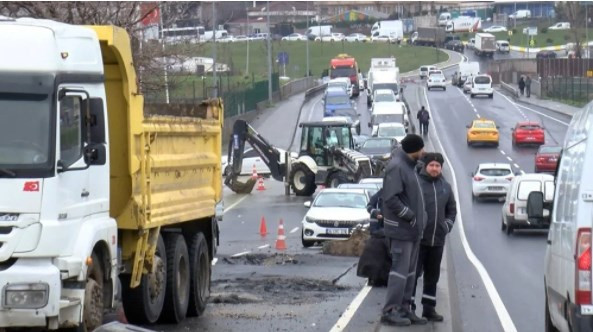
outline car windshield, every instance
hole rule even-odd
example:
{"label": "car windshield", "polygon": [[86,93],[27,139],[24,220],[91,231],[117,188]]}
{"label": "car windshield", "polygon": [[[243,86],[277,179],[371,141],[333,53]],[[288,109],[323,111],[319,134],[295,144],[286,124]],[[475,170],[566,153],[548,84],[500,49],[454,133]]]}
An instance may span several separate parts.
{"label": "car windshield", "polygon": [[348,77],[352,76],[357,75],[356,69],[352,67],[336,67],[338,68],[332,68],[330,78],[344,77]]}
{"label": "car windshield", "polygon": [[332,87],[339,88],[346,90],[347,88],[347,83],[343,82],[329,82],[328,84],[328,88],[334,88]]}
{"label": "car windshield", "polygon": [[380,126],[378,130],[378,134],[376,134],[380,137],[398,137],[405,136],[406,134],[405,130],[403,127],[397,126]]}
{"label": "car windshield", "polygon": [[491,81],[490,77],[483,76],[479,76],[474,79],[474,83],[479,84],[490,84],[491,82]]}
{"label": "car windshield", "polygon": [[373,123],[377,124],[378,123],[394,122],[403,123],[404,115],[402,114],[379,114],[373,116]]}
{"label": "car windshield", "polygon": [[389,139],[371,139],[373,140],[368,140],[363,144],[363,148],[390,148],[392,144],[391,140]]}
{"label": "car windshield", "polygon": [[551,153],[558,154],[562,151],[562,147],[546,146],[541,146],[539,150],[540,153]]}
{"label": "car windshield", "polygon": [[474,123],[473,127],[479,129],[491,129],[496,128],[495,124],[491,122],[474,122]]}
{"label": "car windshield", "polygon": [[395,96],[392,94],[388,94],[385,93],[381,94],[377,94],[375,98],[374,99],[375,102],[395,102],[396,100]]}
{"label": "car windshield", "polygon": [[387,89],[392,90],[397,96],[398,92],[398,84],[396,83],[374,83],[373,86],[372,85],[374,91],[381,89]]}
{"label": "car windshield", "polygon": [[360,208],[365,209],[367,204],[367,198],[364,194],[358,193],[334,192],[321,192],[315,200],[313,207],[333,207],[356,208]]}
{"label": "car windshield", "polygon": [[327,96],[326,99],[326,104],[348,104],[350,100],[348,96],[344,95],[339,95],[335,96]]}
{"label": "car windshield", "polygon": [[481,169],[480,172],[482,175],[489,176],[506,176],[510,174],[511,174],[511,170],[503,168],[483,168],[485,169]]}

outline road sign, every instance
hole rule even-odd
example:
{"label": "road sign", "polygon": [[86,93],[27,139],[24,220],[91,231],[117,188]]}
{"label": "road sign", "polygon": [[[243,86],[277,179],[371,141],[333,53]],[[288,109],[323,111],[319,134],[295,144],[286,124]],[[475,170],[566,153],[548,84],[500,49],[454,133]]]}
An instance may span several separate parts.
{"label": "road sign", "polygon": [[536,39],[531,38],[529,42],[530,47],[534,47],[536,43],[535,40]]}
{"label": "road sign", "polygon": [[509,30],[508,33],[509,36],[512,36],[513,35],[513,31],[511,30]]}
{"label": "road sign", "polygon": [[279,52],[277,57],[277,61],[279,65],[287,65],[289,62],[289,56],[287,52]]}
{"label": "road sign", "polygon": [[536,36],[538,34],[537,27],[528,27],[527,30],[527,35],[532,36]]}

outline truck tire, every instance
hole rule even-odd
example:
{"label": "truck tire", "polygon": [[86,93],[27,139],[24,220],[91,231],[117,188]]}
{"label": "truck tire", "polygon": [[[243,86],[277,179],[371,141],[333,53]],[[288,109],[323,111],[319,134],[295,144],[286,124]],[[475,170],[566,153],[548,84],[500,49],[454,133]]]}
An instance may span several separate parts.
{"label": "truck tire", "polygon": [[199,316],[204,312],[210,293],[211,269],[211,265],[207,241],[202,233],[196,233],[188,241],[189,245],[190,273],[190,294],[188,311],[187,315],[194,317]]}
{"label": "truck tire", "polygon": [[162,311],[161,320],[165,322],[178,323],[186,317],[189,302],[190,284],[190,270],[189,255],[186,243],[183,237],[179,234],[172,233],[165,235],[165,242],[167,258],[167,277],[165,299],[165,304]]}
{"label": "truck tire", "polygon": [[161,314],[163,308],[166,290],[167,270],[167,261],[165,244],[161,235],[159,234],[152,273],[143,275],[140,285],[135,288],[130,288],[131,275],[128,274],[120,276],[122,288],[122,300],[125,314],[127,319],[130,323],[141,324],[148,324],[155,323]]}
{"label": "truck tire", "polygon": [[315,192],[316,188],[315,179],[315,175],[309,169],[306,165],[301,163],[293,164],[289,179],[290,185],[297,196],[311,196]]}
{"label": "truck tire", "polygon": [[336,188],[341,184],[350,182],[347,176],[344,172],[338,171],[329,175],[326,182],[327,183],[327,187],[332,188]]}
{"label": "truck tire", "polygon": [[77,330],[86,332],[94,330],[101,325],[103,321],[104,303],[103,293],[104,279],[103,267],[101,261],[96,253],[92,253],[92,263],[87,270],[87,277],[85,289],[85,294],[83,316],[83,321]]}

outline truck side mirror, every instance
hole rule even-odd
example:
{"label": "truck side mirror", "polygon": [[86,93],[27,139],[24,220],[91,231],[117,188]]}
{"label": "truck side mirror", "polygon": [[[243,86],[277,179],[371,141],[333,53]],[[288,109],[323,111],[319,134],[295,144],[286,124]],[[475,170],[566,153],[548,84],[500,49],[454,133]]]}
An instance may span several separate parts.
{"label": "truck side mirror", "polygon": [[527,215],[529,220],[536,219],[540,219],[544,218],[544,204],[543,193],[540,191],[533,191],[528,195],[527,204]]}
{"label": "truck side mirror", "polygon": [[104,144],[100,143],[94,143],[96,144],[91,144],[85,147],[84,152],[84,160],[87,165],[104,165],[106,162],[106,149]]}

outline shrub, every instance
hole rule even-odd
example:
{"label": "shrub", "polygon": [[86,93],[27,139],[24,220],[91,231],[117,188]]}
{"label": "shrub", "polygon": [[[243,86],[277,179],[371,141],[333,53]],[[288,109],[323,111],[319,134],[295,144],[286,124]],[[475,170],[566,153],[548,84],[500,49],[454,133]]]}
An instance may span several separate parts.
{"label": "shrub", "polygon": [[515,28],[512,29],[513,35],[517,34],[517,31],[519,31]]}
{"label": "shrub", "polygon": [[541,32],[542,34],[546,34],[548,31],[548,27],[543,27],[542,29],[541,27]]}
{"label": "shrub", "polygon": [[464,32],[462,36],[463,38],[464,39],[468,39],[469,35],[468,31],[467,33],[466,31],[465,34]]}
{"label": "shrub", "polygon": [[546,43],[550,45],[553,43],[553,39],[549,38],[547,40],[546,38]]}

